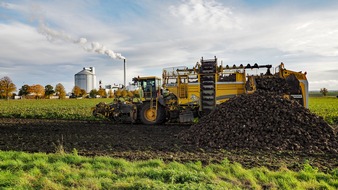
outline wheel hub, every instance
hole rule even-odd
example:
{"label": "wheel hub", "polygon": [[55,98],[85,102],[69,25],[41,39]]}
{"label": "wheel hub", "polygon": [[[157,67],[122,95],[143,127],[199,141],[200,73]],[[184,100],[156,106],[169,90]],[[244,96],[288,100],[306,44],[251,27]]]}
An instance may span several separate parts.
{"label": "wheel hub", "polygon": [[150,121],[155,121],[156,119],[156,109],[152,108],[148,109],[145,113],[145,118]]}

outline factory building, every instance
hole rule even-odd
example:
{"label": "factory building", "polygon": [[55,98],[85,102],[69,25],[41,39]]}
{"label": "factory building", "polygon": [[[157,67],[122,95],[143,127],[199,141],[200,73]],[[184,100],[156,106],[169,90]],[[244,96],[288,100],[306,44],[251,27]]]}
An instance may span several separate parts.
{"label": "factory building", "polygon": [[86,90],[87,94],[88,93],[93,89],[96,89],[96,81],[95,68],[93,67],[86,68],[84,67],[82,71],[81,71],[76,74],[75,75],[75,86],[79,86],[82,89]]}

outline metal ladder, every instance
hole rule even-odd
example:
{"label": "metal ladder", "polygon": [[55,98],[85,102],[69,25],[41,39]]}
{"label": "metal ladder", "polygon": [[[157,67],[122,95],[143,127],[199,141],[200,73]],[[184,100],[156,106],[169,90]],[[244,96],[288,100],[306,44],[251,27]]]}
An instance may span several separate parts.
{"label": "metal ladder", "polygon": [[201,61],[200,76],[200,91],[201,107],[201,111],[206,114],[210,113],[211,111],[215,109],[216,103],[215,80],[216,82],[215,77],[217,66],[217,60],[216,58],[211,60],[203,60],[203,57]]}

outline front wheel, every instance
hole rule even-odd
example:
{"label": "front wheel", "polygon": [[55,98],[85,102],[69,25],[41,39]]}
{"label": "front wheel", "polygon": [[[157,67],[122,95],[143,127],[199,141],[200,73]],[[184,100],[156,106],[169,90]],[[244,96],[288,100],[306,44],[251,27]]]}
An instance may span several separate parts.
{"label": "front wheel", "polygon": [[145,102],[147,103],[144,103],[141,109],[140,114],[140,119],[143,124],[151,125],[154,124],[160,124],[164,122],[166,117],[165,116],[165,110],[163,106],[159,105],[158,106],[157,113],[155,107],[150,107],[150,102]]}

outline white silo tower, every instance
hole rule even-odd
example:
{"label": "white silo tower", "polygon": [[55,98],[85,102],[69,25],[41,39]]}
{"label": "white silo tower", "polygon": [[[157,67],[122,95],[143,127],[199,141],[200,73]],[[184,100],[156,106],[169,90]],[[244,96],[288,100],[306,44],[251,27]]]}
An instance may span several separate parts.
{"label": "white silo tower", "polygon": [[96,88],[96,81],[95,68],[93,67],[86,68],[84,67],[82,71],[81,71],[76,74],[75,75],[75,86],[79,86],[82,89],[86,90],[86,91],[88,94],[91,90]]}

